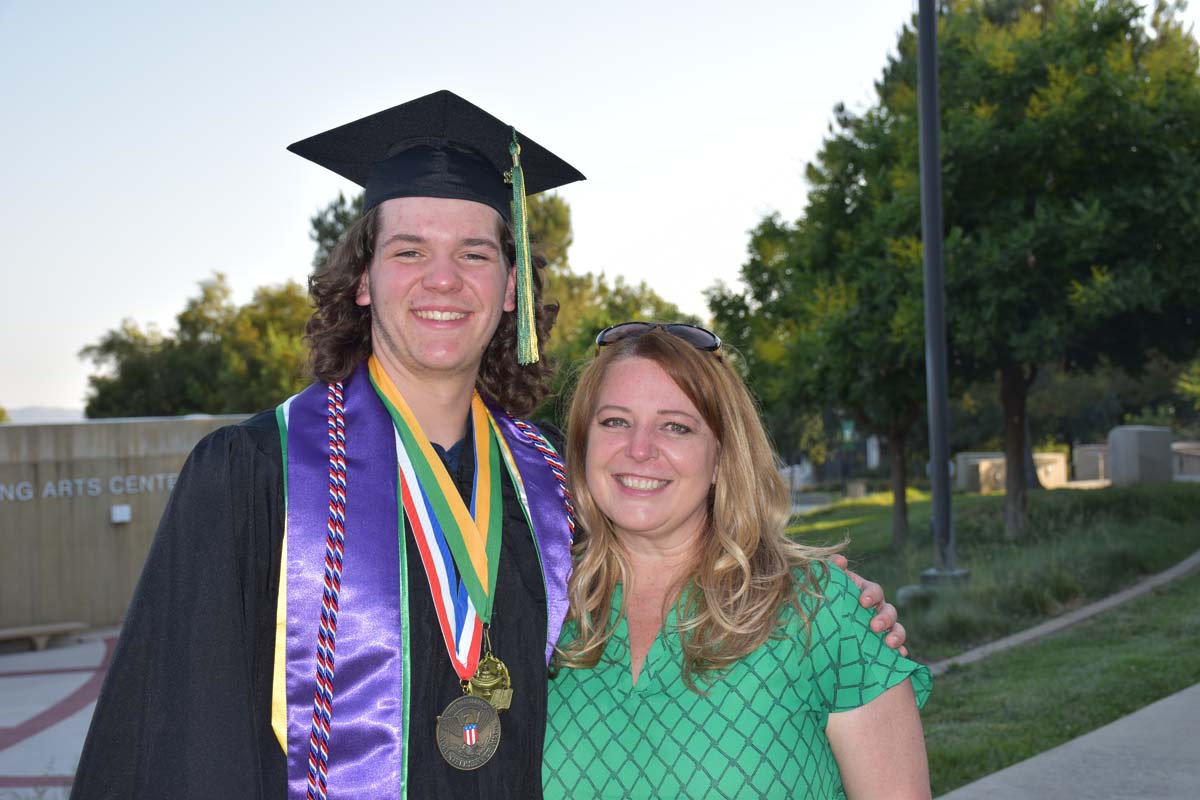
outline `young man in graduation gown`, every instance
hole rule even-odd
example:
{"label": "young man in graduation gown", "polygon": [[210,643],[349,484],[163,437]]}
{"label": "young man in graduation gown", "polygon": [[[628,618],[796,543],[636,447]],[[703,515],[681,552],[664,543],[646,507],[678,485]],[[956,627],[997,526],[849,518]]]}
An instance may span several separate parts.
{"label": "young man in graduation gown", "polygon": [[519,420],[544,398],[549,368],[538,356],[556,311],[541,304],[541,275],[529,255],[524,218],[524,195],[584,178],[578,171],[515,130],[450,92],[441,91],[298,142],[289,149],[366,187],[363,215],[309,282],[316,309],[308,327],[316,384],[275,408],[200,441],[180,474],[131,604],[77,771],[72,798],[531,798],[540,797],[548,660],[563,618],[573,522],[555,448],[537,428]]}

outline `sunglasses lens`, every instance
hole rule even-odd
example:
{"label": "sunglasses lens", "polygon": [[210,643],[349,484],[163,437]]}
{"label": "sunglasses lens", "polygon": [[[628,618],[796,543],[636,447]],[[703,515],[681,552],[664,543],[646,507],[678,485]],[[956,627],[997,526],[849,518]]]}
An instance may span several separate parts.
{"label": "sunglasses lens", "polygon": [[604,346],[613,344],[623,339],[633,336],[640,335],[652,329],[657,326],[650,323],[640,322],[626,322],[606,328],[599,333],[596,340],[597,346]]}
{"label": "sunglasses lens", "polygon": [[721,340],[712,332],[700,327],[687,324],[672,324],[663,327],[668,333],[682,339],[698,349],[708,351],[714,351],[720,348]]}
{"label": "sunglasses lens", "polygon": [[597,336],[595,344],[599,347],[610,345],[627,338],[641,335],[655,329],[660,329],[669,334],[685,341],[697,349],[712,352],[722,347],[720,338],[707,329],[684,323],[673,323],[669,324],[640,322],[626,322],[604,329]]}

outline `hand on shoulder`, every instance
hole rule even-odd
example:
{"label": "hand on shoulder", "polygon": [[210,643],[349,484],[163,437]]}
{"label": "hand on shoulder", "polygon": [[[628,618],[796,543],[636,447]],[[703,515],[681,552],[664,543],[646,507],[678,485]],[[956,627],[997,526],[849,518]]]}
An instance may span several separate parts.
{"label": "hand on shoulder", "polygon": [[904,656],[908,656],[908,650],[904,643],[907,637],[905,627],[898,621],[898,612],[894,605],[887,602],[881,585],[866,579],[849,569],[847,557],[837,553],[831,559],[832,563],[843,571],[847,576],[860,590],[859,602],[865,608],[874,609],[875,614],[870,624],[871,630],[877,633],[886,633],[884,641],[889,648],[896,649]]}

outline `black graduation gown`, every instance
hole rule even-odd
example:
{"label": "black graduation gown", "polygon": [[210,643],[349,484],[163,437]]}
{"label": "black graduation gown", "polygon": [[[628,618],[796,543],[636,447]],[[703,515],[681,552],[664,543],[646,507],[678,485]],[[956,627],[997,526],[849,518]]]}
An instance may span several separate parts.
{"label": "black graduation gown", "polygon": [[[84,746],[71,796],[75,800],[151,798],[227,798],[273,800],[286,797],[286,760],[270,726],[276,611],[284,514],[280,439],[273,410],[210,434],[196,446],[182,470],[163,517],[133,599]],[[481,769],[465,773],[448,766],[437,751],[433,732],[436,717],[461,691],[437,625],[427,581],[412,536],[407,534],[411,645],[408,774],[409,798],[541,798],[541,753],[546,712],[545,593],[535,545],[507,473],[503,474],[504,534],[493,619],[492,647],[509,668],[514,684],[513,708],[501,714],[502,740],[495,757]],[[473,469],[469,447],[455,477],[460,489],[469,487]]]}

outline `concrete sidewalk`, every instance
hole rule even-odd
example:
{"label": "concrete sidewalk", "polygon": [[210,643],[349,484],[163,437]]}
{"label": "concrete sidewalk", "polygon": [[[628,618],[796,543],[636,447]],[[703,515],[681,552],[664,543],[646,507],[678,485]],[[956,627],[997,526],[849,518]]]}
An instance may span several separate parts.
{"label": "concrete sidewalk", "polygon": [[1053,800],[1057,798],[1087,798],[1091,800],[1194,800],[1200,796],[1200,684],[1196,684],[1083,736],[944,795],[940,800]]}
{"label": "concrete sidewalk", "polygon": [[89,633],[43,651],[0,654],[0,800],[66,800],[104,675],[119,633],[114,629]]}

